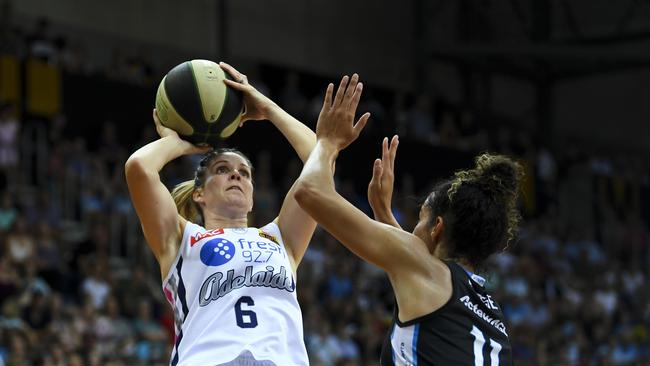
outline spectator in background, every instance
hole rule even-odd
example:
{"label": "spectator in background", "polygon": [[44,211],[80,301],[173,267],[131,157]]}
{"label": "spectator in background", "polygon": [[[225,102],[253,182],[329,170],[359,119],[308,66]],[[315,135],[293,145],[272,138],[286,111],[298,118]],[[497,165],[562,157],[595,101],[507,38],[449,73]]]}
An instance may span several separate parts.
{"label": "spectator in background", "polygon": [[29,353],[29,343],[27,337],[23,333],[19,332],[13,332],[8,338],[10,345],[8,351],[6,355],[6,365],[9,366],[18,365],[22,366],[31,364]]}
{"label": "spectator in background", "polygon": [[308,102],[304,94],[300,89],[300,77],[298,73],[294,72],[288,72],[286,75],[285,84],[279,95],[278,100],[279,104],[283,106],[289,114],[296,116],[299,119],[304,119],[308,112],[307,107]]}
{"label": "spectator in background", "polygon": [[537,152],[535,164],[535,182],[537,185],[536,193],[537,197],[536,201],[538,206],[538,213],[542,215],[546,214],[549,208],[556,205],[558,169],[555,158],[548,148],[544,146],[540,146]]}
{"label": "spectator in background", "polygon": [[457,124],[456,116],[453,112],[449,110],[443,111],[441,116],[438,130],[439,142],[440,145],[445,147],[454,148],[459,145],[460,141],[460,135]]}
{"label": "spectator in background", "polygon": [[100,259],[94,263],[90,262],[86,268],[86,275],[82,285],[82,289],[85,299],[97,310],[104,308],[106,301],[112,290],[110,283],[110,279],[107,277],[109,273],[105,260]]}
{"label": "spectator in background", "polygon": [[8,233],[6,239],[5,255],[15,264],[19,266],[23,266],[27,265],[28,261],[33,257],[35,249],[35,241],[31,232],[29,231],[24,217],[18,216]]}
{"label": "spectator in background", "polygon": [[126,64],[127,64],[126,73],[126,81],[139,85],[147,86],[151,84],[153,80],[152,76],[153,74],[153,66],[149,63],[147,55],[143,49],[143,46],[140,46],[136,54],[128,58]]}
{"label": "spectator in background", "polygon": [[20,125],[16,113],[16,109],[12,104],[6,103],[0,103],[0,187],[5,186],[12,187],[16,185],[17,178],[19,174],[19,152],[18,147],[20,132]]}
{"label": "spectator in background", "polygon": [[101,352],[104,356],[108,356],[113,352],[118,349],[121,341],[134,336],[133,324],[121,314],[119,303],[116,297],[111,295],[106,301],[105,311],[102,311],[98,317],[95,331],[98,337]]}
{"label": "spectator in background", "polygon": [[437,144],[439,141],[439,137],[436,131],[436,125],[434,119],[433,101],[429,95],[421,94],[416,97],[415,102],[408,112],[407,122],[409,127],[408,131],[408,135],[415,139],[423,141],[432,144]]}
{"label": "spectator in background", "polygon": [[471,108],[462,108],[458,114],[458,124],[459,140],[457,146],[459,149],[467,151],[486,151],[489,145],[488,135],[484,127],[480,125],[479,117],[477,115]]}
{"label": "spectator in background", "polygon": [[273,183],[272,167],[273,168],[270,151],[264,150],[257,155],[256,165],[260,167],[256,171],[256,185],[254,195],[254,200],[256,203],[254,222],[261,224],[271,222],[275,217],[274,215],[278,212],[280,203],[278,199],[279,194]]}
{"label": "spectator in background", "polygon": [[18,211],[13,201],[11,193],[7,190],[3,190],[3,192],[0,198],[0,237],[4,236],[3,234],[7,233],[13,225],[15,221],[18,217]]}
{"label": "spectator in background", "polygon": [[136,346],[137,357],[142,361],[151,361],[155,360],[160,361],[164,360],[169,357],[166,351],[166,346],[169,342],[168,336],[160,324],[152,317],[152,306],[149,299],[141,298],[138,305],[137,315],[134,322],[134,331],[138,340]]}
{"label": "spectator in background", "polygon": [[36,248],[35,262],[36,262],[39,276],[45,279],[49,286],[57,290],[62,290],[64,286],[63,279],[65,270],[62,252],[64,249],[49,223],[42,221],[37,226],[37,232],[35,240]]}
{"label": "spectator in background", "polygon": [[60,48],[59,49],[60,62],[64,70],[77,75],[89,75],[94,72],[95,72],[94,67],[89,61],[87,48],[81,40],[78,40],[70,42],[64,38],[59,38],[58,44]]}
{"label": "spectator in background", "polygon": [[[371,91],[364,91],[364,98],[360,103],[358,109],[369,112],[371,116],[369,127],[377,133],[383,136],[394,133],[395,129],[395,122],[388,115],[387,110],[374,93]],[[319,96],[319,101],[322,100],[322,96]],[[319,116],[317,113],[315,117]],[[316,118],[312,119],[316,121]]]}
{"label": "spectator in background", "polygon": [[23,286],[23,281],[17,270],[15,265],[11,262],[7,256],[3,255],[0,259],[0,305],[4,304],[6,299],[10,299],[19,294]]}
{"label": "spectator in background", "polygon": [[160,291],[160,287],[150,276],[149,277],[141,266],[135,266],[119,285],[117,289],[117,296],[121,301],[121,306],[125,314],[133,317],[137,314],[139,303],[142,299],[155,299],[162,303],[163,299],[162,292]]}
{"label": "spectator in background", "polygon": [[28,34],[27,40],[29,55],[46,62],[56,62],[58,58],[54,35],[51,34],[50,23],[48,19],[44,18],[39,18],[32,33]]}

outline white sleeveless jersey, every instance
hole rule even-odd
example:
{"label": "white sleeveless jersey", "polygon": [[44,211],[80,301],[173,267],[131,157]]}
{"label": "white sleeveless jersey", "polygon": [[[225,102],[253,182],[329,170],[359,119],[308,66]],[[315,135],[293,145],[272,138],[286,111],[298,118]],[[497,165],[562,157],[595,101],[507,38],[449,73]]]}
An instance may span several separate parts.
{"label": "white sleeveless jersey", "polygon": [[163,290],[174,311],[176,335],[170,365],[231,365],[288,366],[309,364],[303,339],[302,316],[295,291],[296,287],[289,258],[284,246],[279,228],[274,222],[260,228],[230,228],[209,230],[187,221],[177,257],[163,283]]}

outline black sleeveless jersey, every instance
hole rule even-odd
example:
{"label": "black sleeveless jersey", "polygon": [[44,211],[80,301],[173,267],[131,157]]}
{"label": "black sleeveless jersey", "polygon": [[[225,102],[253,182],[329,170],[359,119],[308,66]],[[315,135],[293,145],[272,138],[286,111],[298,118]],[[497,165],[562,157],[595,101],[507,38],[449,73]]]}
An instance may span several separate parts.
{"label": "black sleeveless jersey", "polygon": [[481,286],[484,281],[480,276],[470,275],[459,265],[453,262],[445,262],[450,269],[453,289],[451,299],[439,309],[431,313],[404,323],[399,321],[397,304],[396,304],[393,324],[389,333],[383,344],[380,361],[382,366],[427,366],[431,365],[442,366],[452,365],[487,366],[512,365],[511,347],[504,322],[504,317],[500,307]]}

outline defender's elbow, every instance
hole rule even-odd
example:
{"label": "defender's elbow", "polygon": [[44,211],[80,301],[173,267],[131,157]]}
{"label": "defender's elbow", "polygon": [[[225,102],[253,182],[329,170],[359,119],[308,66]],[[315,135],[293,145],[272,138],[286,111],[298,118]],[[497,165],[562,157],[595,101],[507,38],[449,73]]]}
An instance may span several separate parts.
{"label": "defender's elbow", "polygon": [[299,180],[296,184],[294,195],[296,201],[305,211],[309,212],[311,208],[315,206],[318,199],[319,193],[316,185],[311,182],[304,180]]}

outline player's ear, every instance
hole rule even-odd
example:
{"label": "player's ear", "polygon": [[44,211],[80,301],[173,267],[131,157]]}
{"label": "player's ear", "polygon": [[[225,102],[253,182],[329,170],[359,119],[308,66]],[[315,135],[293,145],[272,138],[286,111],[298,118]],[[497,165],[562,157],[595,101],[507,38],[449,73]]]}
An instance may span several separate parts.
{"label": "player's ear", "polygon": [[430,234],[431,240],[432,238],[432,243],[437,244],[442,238],[442,236],[444,232],[444,218],[441,216],[437,216],[435,220],[435,222],[431,229]]}
{"label": "player's ear", "polygon": [[203,202],[203,189],[202,187],[198,187],[193,191],[192,196],[193,201],[197,203]]}

